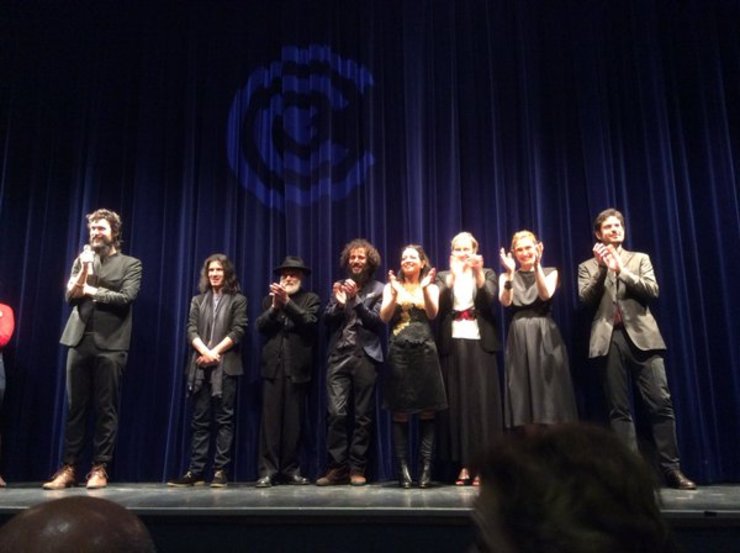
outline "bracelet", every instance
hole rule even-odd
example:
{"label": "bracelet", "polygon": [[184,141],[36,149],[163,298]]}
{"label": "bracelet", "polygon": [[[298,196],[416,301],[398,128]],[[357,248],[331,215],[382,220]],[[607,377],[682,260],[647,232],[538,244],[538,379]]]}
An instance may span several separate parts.
{"label": "bracelet", "polygon": [[513,286],[513,281],[507,280],[506,282],[505,280],[504,286],[503,286],[505,290],[512,290]]}

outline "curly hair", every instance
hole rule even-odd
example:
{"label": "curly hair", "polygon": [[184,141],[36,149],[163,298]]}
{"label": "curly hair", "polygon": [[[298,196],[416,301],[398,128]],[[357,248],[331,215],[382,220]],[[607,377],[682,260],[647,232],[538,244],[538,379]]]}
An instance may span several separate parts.
{"label": "curly hair", "polygon": [[219,253],[214,253],[207,257],[202,267],[200,275],[199,287],[200,293],[205,293],[212,288],[208,277],[208,270],[210,263],[216,261],[222,265],[224,272],[224,279],[223,292],[229,294],[234,294],[240,292],[240,287],[233,264],[225,254]]}
{"label": "curly hair", "polygon": [[342,268],[348,268],[348,264],[351,251],[360,248],[364,249],[367,257],[367,273],[370,278],[381,264],[381,257],[377,249],[368,241],[362,238],[358,238],[351,241],[345,245],[340,256],[339,263]]}
{"label": "curly hair", "polygon": [[112,245],[117,249],[119,249],[122,242],[121,238],[121,232],[122,224],[121,217],[116,212],[104,208],[100,208],[86,215],[88,229],[93,222],[103,219],[107,221],[111,228]]}

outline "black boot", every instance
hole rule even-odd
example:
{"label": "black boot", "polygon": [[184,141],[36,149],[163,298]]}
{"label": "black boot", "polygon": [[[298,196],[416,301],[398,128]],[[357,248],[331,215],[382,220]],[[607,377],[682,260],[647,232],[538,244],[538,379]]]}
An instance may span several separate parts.
{"label": "black boot", "polygon": [[393,438],[394,450],[398,465],[398,476],[399,486],[405,489],[410,488],[412,482],[408,465],[407,457],[408,443],[408,422],[399,422],[393,421]]}
{"label": "black boot", "polygon": [[431,485],[432,475],[432,460],[435,442],[436,430],[434,419],[420,420],[420,444],[419,451],[421,462],[421,469],[419,479],[419,488],[426,488]]}

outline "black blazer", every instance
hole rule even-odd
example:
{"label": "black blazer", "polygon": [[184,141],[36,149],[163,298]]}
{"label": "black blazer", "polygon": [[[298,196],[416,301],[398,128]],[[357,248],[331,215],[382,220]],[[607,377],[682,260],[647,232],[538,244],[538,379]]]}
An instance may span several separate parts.
{"label": "black blazer", "polygon": [[[474,307],[481,337],[480,344],[484,351],[489,352],[501,351],[501,343],[492,309],[493,302],[497,297],[498,282],[494,270],[484,268],[485,280],[483,287],[477,289],[474,293]],[[452,289],[447,287],[445,280],[450,271],[440,271],[437,277],[437,283],[440,289],[439,312],[440,310],[438,333],[438,348],[441,356],[449,355],[451,350],[452,332],[452,322],[454,318]]]}
{"label": "black blazer", "polygon": [[272,297],[268,295],[262,301],[263,312],[256,320],[257,330],[265,337],[261,357],[261,377],[270,379],[278,376],[282,358],[284,362],[283,367],[293,383],[305,383],[310,381],[312,376],[313,359],[317,333],[318,314],[320,307],[320,299],[316,293],[300,290],[290,296],[290,300],[283,309],[272,310]]}
{"label": "black blazer", "polygon": [[372,280],[365,284],[358,294],[354,304],[348,304],[343,307],[338,304],[333,293],[324,313],[324,319],[329,327],[330,332],[329,351],[333,351],[335,345],[340,336],[347,321],[347,309],[354,309],[360,322],[358,333],[361,347],[369,357],[379,363],[383,361],[383,353],[381,341],[381,337],[385,331],[385,323],[380,319],[379,314],[382,298],[384,285],[378,281]]}
{"label": "black blazer", "polygon": [[[76,347],[80,342],[89,323],[92,329],[95,343],[99,349],[109,351],[127,351],[130,345],[131,329],[131,307],[139,292],[142,275],[142,265],[140,260],[117,252],[101,261],[97,254],[93,266],[93,274],[88,276],[88,284],[98,287],[98,291],[94,297],[71,298],[68,290],[65,295],[66,299],[73,307],[60,340],[61,345]],[[73,279],[82,269],[81,263],[76,259],[71,272]]]}
{"label": "black blazer", "polygon": [[196,368],[196,360],[199,354],[192,346],[192,341],[199,336],[203,342],[208,345],[210,329],[214,326],[212,347],[216,345],[228,336],[234,343],[232,347],[221,355],[221,363],[224,373],[232,376],[243,375],[241,344],[247,324],[247,298],[240,293],[230,294],[224,293],[214,318],[212,306],[212,298],[213,294],[211,290],[205,293],[192,297],[187,330],[187,338],[192,350],[191,361],[186,371],[187,375]]}

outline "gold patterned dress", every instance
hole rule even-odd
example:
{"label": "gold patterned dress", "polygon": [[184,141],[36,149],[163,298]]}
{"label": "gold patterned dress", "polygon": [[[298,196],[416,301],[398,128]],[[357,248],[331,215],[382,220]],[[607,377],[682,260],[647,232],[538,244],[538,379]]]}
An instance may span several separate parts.
{"label": "gold patterned dress", "polygon": [[423,411],[439,411],[447,408],[447,402],[436,345],[427,315],[422,306],[417,305],[410,301],[398,303],[390,324],[392,331],[389,341],[388,361],[384,384],[384,407],[394,412],[417,413]]}

